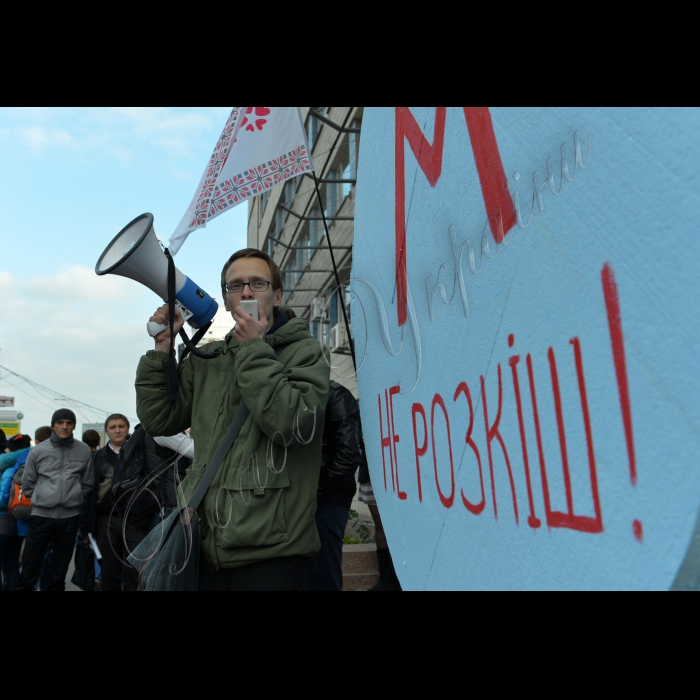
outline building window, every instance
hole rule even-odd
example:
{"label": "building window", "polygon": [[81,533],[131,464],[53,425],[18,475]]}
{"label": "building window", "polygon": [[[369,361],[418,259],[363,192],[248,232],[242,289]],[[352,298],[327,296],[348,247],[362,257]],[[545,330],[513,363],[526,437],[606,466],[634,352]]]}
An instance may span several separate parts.
{"label": "building window", "polygon": [[277,208],[275,215],[275,232],[277,239],[281,236],[286,218],[287,214],[283,209]]}
{"label": "building window", "polygon": [[267,253],[272,259],[274,256],[275,246],[275,242],[268,235],[267,242]]}
{"label": "building window", "polygon": [[311,333],[315,339],[319,341],[322,345],[327,346],[329,343],[329,327],[327,322],[319,321],[313,321],[311,324]]}
{"label": "building window", "polygon": [[310,114],[307,119],[306,130],[307,128],[307,135],[309,147],[310,152],[313,152],[318,136],[319,130],[319,123],[317,118],[312,114]]}
{"label": "building window", "polygon": [[287,301],[291,295],[291,294],[296,283],[295,276],[293,272],[295,263],[294,259],[292,258],[285,264],[284,269],[284,279],[285,297],[285,301]]}
{"label": "building window", "polygon": [[[352,179],[357,179],[357,165],[359,153],[359,149],[360,135],[355,133],[349,133],[349,166],[352,172]],[[356,119],[351,122],[351,127],[358,130],[361,126],[361,120]]]}
{"label": "building window", "polygon": [[338,311],[339,299],[337,289],[332,295],[330,299],[329,306],[329,315],[330,327],[333,328],[338,322]]}
{"label": "building window", "polygon": [[303,271],[306,266],[308,251],[307,247],[300,247],[306,245],[305,240],[306,236],[304,236],[299,240],[297,249],[295,251],[295,269],[298,271],[295,275],[295,284],[298,283]]}
{"label": "building window", "polygon": [[261,196],[261,202],[262,212],[264,213],[265,210],[269,199],[269,190],[266,190]]}
{"label": "building window", "polygon": [[309,233],[306,229],[303,234],[298,238],[297,245],[298,246],[297,255],[301,261],[301,265],[296,269],[305,269],[311,258],[309,246]]}
{"label": "building window", "polygon": [[[331,218],[335,217],[339,209],[338,192],[338,185],[334,183],[328,183],[326,186],[326,218]],[[334,180],[338,179],[338,170],[333,169],[328,172],[327,180]]]}
{"label": "building window", "polygon": [[[351,132],[348,136],[348,161],[343,172],[343,179],[348,180],[357,180],[357,167],[359,148],[359,135]],[[353,185],[349,183],[343,183],[343,198],[347,197],[351,192]],[[360,120],[355,119],[351,124],[352,128],[360,128]]]}
{"label": "building window", "polygon": [[[343,174],[342,179],[347,180],[354,179],[354,171],[350,163],[342,169]],[[342,185],[342,198],[344,199],[350,195],[353,186],[352,183],[344,182]]]}
{"label": "building window", "polygon": [[323,229],[322,221],[317,220],[321,218],[321,211],[317,208],[312,208],[309,216],[313,219],[309,221],[309,245],[311,246],[310,255],[310,260],[316,251],[316,248],[319,244]]}
{"label": "building window", "polygon": [[284,192],[284,196],[285,204],[291,209],[294,201],[297,181],[295,177],[294,179],[289,180],[285,183]]}
{"label": "building window", "polygon": [[352,309],[351,300],[352,302],[351,294],[351,290],[349,287],[345,287],[344,291],[345,297],[345,304],[348,323],[351,326],[350,331],[352,330],[352,326],[351,307]]}

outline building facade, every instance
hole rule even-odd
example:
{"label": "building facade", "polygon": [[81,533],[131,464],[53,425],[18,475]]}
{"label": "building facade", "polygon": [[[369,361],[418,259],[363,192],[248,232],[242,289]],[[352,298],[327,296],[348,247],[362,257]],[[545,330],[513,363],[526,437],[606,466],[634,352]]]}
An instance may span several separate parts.
{"label": "building facade", "polygon": [[[343,296],[351,330],[349,282],[352,263],[352,249],[354,234],[354,212],[362,107],[301,107],[320,192],[320,203],[311,175],[299,177],[249,201],[248,246],[266,251],[282,270],[285,293],[283,305],[291,308],[297,316],[309,319],[310,332],[331,351],[331,378],[349,388],[357,399],[357,387],[341,300]],[[329,236],[338,272],[339,286],[334,273],[328,241]],[[325,231],[322,210],[328,225],[328,236]]]}

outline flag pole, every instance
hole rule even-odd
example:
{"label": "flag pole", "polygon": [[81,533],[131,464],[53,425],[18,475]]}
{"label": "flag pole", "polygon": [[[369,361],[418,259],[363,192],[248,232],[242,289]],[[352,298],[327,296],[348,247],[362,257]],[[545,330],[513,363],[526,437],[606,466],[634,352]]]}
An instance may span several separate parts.
{"label": "flag pole", "polygon": [[353,365],[356,375],[357,369],[354,339],[353,339],[348,319],[344,295],[341,289],[341,285],[333,248],[330,237],[328,224],[326,218],[317,178],[316,179],[315,171],[311,171],[314,183],[316,193],[319,204],[331,258],[333,268],[341,304],[342,312],[344,321],[347,331]]}

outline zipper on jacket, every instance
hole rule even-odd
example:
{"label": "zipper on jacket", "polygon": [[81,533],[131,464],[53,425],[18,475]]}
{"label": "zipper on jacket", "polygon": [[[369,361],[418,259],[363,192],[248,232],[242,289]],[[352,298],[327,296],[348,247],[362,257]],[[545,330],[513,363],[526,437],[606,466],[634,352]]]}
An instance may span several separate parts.
{"label": "zipper on jacket", "polygon": [[63,505],[63,483],[64,481],[63,476],[63,472],[65,453],[65,446],[62,445],[58,447],[61,451],[61,457],[59,475],[60,490],[59,491],[59,506]]}

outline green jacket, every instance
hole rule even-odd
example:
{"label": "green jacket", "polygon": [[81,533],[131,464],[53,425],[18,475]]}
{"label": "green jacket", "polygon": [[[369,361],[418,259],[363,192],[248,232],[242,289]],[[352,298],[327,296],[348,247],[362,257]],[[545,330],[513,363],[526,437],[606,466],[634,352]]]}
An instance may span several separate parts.
{"label": "green jacket", "polygon": [[[296,555],[313,557],[321,547],[315,523],[316,497],[320,469],[324,413],[329,393],[330,369],[320,344],[309,334],[307,321],[296,318],[288,322],[271,335],[238,345],[231,332],[225,340],[205,346],[208,352],[222,346],[225,353],[212,361],[190,356],[179,366],[180,400],[172,405],[168,402],[162,366],[168,354],[151,350],[141,358],[136,375],[137,414],[146,431],[153,437],[172,435],[191,426],[195,445],[195,458],[183,481],[181,499],[188,501],[243,399],[251,411],[199,508],[202,552],[215,568],[232,568],[259,560]],[[279,344],[287,345],[278,360],[272,348]]]}

